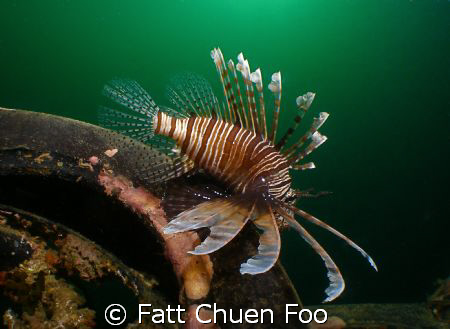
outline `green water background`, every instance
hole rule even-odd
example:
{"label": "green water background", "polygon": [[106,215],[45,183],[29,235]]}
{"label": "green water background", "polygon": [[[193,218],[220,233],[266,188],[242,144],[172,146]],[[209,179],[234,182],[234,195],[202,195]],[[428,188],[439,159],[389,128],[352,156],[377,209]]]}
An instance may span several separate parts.
{"label": "green water background", "polygon": [[[288,126],[295,108],[295,96],[314,90],[318,94],[306,122],[322,110],[331,114],[322,131],[330,140],[311,156],[318,169],[295,174],[295,187],[334,191],[332,196],[302,202],[299,206],[329,223],[352,238],[373,256],[381,271],[375,274],[360,255],[329,234],[314,227],[307,227],[326,248],[340,267],[347,282],[347,289],[337,302],[421,302],[432,291],[434,280],[449,276],[449,187],[450,3],[446,1],[369,0],[351,1],[300,0],[148,1],[5,1],[0,1],[0,106],[52,113],[96,123],[96,107],[104,102],[100,94],[103,84],[115,76],[137,79],[159,103],[167,104],[163,89],[174,74],[185,71],[197,72],[212,81],[221,96],[214,65],[209,56],[211,48],[220,46],[226,58],[235,58],[241,50],[249,60],[252,70],[261,67],[266,84],[273,72],[281,70],[283,79],[282,127]],[[283,232],[282,261],[306,304],[318,303],[323,299],[326,282],[325,270],[319,257],[294,232]]]}

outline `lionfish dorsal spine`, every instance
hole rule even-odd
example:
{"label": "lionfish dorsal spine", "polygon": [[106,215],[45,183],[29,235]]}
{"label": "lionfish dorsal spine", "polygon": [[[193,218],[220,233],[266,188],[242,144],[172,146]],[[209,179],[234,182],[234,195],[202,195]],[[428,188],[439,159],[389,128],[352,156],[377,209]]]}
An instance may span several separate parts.
{"label": "lionfish dorsal spine", "polygon": [[298,96],[296,101],[297,107],[297,113],[294,119],[294,123],[286,132],[277,144],[276,147],[279,151],[284,147],[286,143],[297,129],[300,125],[315,96],[315,93],[309,92],[302,96]]}
{"label": "lionfish dorsal spine", "polygon": [[270,134],[269,139],[274,145],[276,140],[276,135],[278,127],[278,123],[281,104],[281,96],[282,92],[281,79],[281,72],[277,72],[272,74],[272,79],[268,87],[271,92],[273,93],[274,97],[274,108],[272,126]]}
{"label": "lionfish dorsal spine", "polygon": [[[313,120],[313,123],[304,135],[298,139],[299,140],[292,145],[284,152],[288,160],[289,158],[293,163],[298,161],[311,152],[326,141],[326,137],[317,132],[318,130],[328,118],[329,114],[325,112],[321,112],[318,117]],[[311,149],[307,154],[304,152],[299,152],[300,149],[304,144],[304,143],[310,139],[313,147]],[[322,135],[323,137],[318,138]],[[314,142],[314,137],[316,139]]]}
{"label": "lionfish dorsal spine", "polygon": [[266,121],[266,116],[265,105],[263,87],[262,77],[260,68],[258,68],[258,69],[251,73],[250,75],[251,81],[255,84],[258,94],[259,101],[260,119],[262,130],[263,138],[266,139],[268,138],[267,126]]}
{"label": "lionfish dorsal spine", "polygon": [[224,94],[227,104],[227,111],[229,119],[228,122],[235,122],[236,118],[238,118],[236,99],[235,99],[229,76],[229,73],[223,58],[223,56],[220,50],[215,49],[211,52],[211,56],[213,59],[217,70],[220,77],[223,88]]}
{"label": "lionfish dorsal spine", "polygon": [[249,129],[249,119],[245,110],[241,89],[239,83],[237,74],[235,66],[233,61],[230,59],[228,62],[228,66],[229,70],[233,73],[233,80],[236,90],[239,99],[238,110],[239,125],[246,129]]}
{"label": "lionfish dorsal spine", "polygon": [[254,94],[254,90],[252,82],[250,76],[250,67],[248,61],[244,57],[241,52],[238,56],[238,60],[237,69],[240,73],[245,85],[247,98],[247,108],[249,113],[251,125],[250,128],[254,133],[259,134],[261,130],[258,118],[258,114],[256,108],[256,102]]}

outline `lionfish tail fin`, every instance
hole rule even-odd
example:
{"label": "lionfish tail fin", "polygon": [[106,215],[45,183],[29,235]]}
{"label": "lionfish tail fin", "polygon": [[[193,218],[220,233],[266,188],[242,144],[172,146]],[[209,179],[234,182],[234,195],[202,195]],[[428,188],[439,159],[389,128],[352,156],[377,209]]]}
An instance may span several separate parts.
{"label": "lionfish tail fin", "polygon": [[270,205],[265,203],[263,205],[258,207],[258,216],[253,222],[258,229],[262,232],[259,239],[258,253],[247,261],[248,262],[242,264],[240,270],[241,274],[251,274],[253,275],[263,273],[271,269],[275,264],[279,256],[281,245],[280,236],[277,224],[276,223],[275,217]]}
{"label": "lionfish tail fin", "polygon": [[170,234],[188,231],[206,227],[210,229],[210,233],[206,239],[192,251],[188,253],[197,255],[204,254],[208,254],[221,248],[234,238],[241,230],[249,219],[253,219],[255,204],[248,200],[244,200],[239,196],[234,197],[222,198],[204,202],[193,208],[185,211],[176,216],[164,229],[164,234]]}
{"label": "lionfish tail fin", "polygon": [[100,124],[106,128],[112,129],[133,138],[144,142],[152,138],[154,134],[153,119],[160,109],[149,95],[136,81],[119,79],[116,79],[109,82],[103,89],[103,94],[124,107],[123,109],[117,110],[106,107],[100,107],[98,112]]}
{"label": "lionfish tail fin", "polygon": [[328,287],[325,291],[327,296],[323,302],[329,302],[335,299],[344,291],[345,287],[345,283],[341,273],[339,269],[332,259],[322,246],[313,238],[301,224],[296,221],[294,217],[289,214],[281,205],[280,205],[274,209],[287,222],[289,226],[296,230],[301,236],[316,252],[320,256],[324,262],[327,269],[327,275],[329,279],[330,283]]}
{"label": "lionfish tail fin", "polygon": [[350,239],[329,225],[325,223],[317,218],[306,212],[293,206],[285,204],[286,207],[294,212],[303,218],[310,222],[327,230],[343,240],[352,247],[362,254],[376,271],[379,271],[373,259],[360,247]]}

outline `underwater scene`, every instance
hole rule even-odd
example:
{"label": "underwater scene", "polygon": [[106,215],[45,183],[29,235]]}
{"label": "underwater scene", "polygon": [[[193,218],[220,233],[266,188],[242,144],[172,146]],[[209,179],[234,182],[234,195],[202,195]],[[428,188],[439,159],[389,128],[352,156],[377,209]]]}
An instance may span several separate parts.
{"label": "underwater scene", "polygon": [[450,200],[449,195],[450,97],[450,1],[400,0],[259,0],[5,1],[0,1],[0,328],[223,328],[450,328]]}

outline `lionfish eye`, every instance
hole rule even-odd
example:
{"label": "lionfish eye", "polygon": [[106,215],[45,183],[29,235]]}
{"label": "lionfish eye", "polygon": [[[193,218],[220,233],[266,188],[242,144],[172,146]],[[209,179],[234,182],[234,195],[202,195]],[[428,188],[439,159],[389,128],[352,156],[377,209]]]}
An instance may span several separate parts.
{"label": "lionfish eye", "polygon": [[266,195],[267,193],[268,195],[269,186],[267,181],[264,177],[260,176],[258,177],[256,177],[250,185],[249,183],[249,190],[250,192],[254,192]]}

